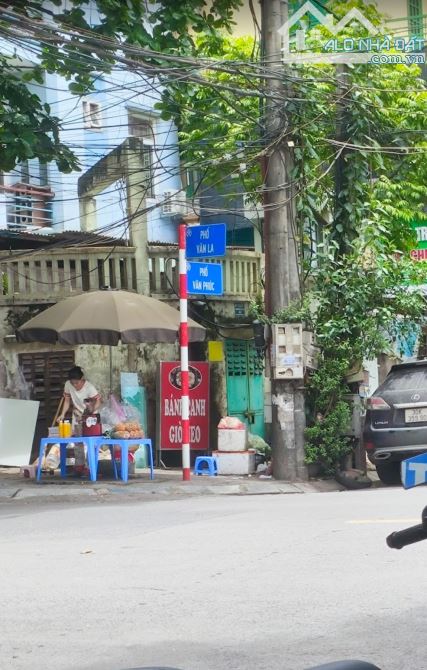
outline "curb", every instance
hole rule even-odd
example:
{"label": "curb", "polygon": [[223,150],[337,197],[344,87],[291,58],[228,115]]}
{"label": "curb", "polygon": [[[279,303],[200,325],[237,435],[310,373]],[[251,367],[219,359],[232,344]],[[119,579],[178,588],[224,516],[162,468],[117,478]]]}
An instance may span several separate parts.
{"label": "curb", "polygon": [[76,489],[68,486],[61,490],[56,487],[45,490],[39,490],[20,488],[13,488],[0,491],[0,503],[8,501],[35,500],[47,500],[71,498],[75,499],[80,498],[90,499],[126,497],[146,497],[152,499],[154,495],[158,498],[162,497],[178,498],[208,496],[249,496],[272,495],[290,495],[301,494],[305,492],[289,484],[286,488],[280,486],[262,490],[252,490],[244,485],[227,485],[215,487],[192,487],[186,488],[172,485],[172,486],[153,488],[130,488],[126,486],[94,489]]}
{"label": "curb", "polygon": [[290,482],[252,477],[225,476],[212,478],[208,477],[194,477],[188,482],[182,482],[180,471],[158,472],[154,481],[149,480],[148,473],[141,473],[126,483],[112,480],[92,482],[86,479],[80,480],[73,479],[45,478],[38,483],[34,480],[21,477],[17,471],[8,471],[3,468],[0,472],[0,503],[12,503],[18,501],[25,501],[29,503],[62,501],[75,502],[81,501],[85,503],[116,500],[135,499],[149,500],[158,499],[182,499],[186,497],[217,496],[249,496],[282,495],[342,491],[346,489],[334,480],[317,480]]}

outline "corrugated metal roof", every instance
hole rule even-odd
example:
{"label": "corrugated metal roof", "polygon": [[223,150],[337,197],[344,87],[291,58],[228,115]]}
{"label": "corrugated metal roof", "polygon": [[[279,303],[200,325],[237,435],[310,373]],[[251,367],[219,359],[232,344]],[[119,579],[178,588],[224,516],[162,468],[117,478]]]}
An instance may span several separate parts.
{"label": "corrugated metal roof", "polygon": [[109,246],[126,246],[125,241],[120,239],[102,235],[98,233],[79,231],[65,231],[58,233],[52,233],[48,234],[44,233],[36,232],[15,231],[7,229],[0,229],[0,249],[6,250],[25,249],[35,249],[43,247],[48,247],[52,245],[59,246],[75,246],[73,245],[102,247]]}

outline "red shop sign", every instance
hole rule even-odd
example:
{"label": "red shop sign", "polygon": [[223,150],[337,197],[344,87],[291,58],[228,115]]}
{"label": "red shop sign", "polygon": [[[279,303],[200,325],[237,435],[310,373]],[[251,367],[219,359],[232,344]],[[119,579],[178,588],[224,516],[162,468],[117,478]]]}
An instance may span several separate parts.
{"label": "red shop sign", "polygon": [[[159,450],[181,450],[182,439],[181,420],[181,403],[180,362],[159,362],[159,395],[158,420]],[[189,362],[190,430],[190,449],[199,450],[207,451],[209,447],[209,362]]]}

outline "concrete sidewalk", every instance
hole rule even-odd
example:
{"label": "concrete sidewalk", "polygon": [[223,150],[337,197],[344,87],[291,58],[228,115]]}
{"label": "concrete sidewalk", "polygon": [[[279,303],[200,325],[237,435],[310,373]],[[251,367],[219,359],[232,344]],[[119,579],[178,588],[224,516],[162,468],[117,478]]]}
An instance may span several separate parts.
{"label": "concrete sidewalk", "polygon": [[149,470],[141,470],[126,483],[105,478],[92,483],[86,479],[77,479],[69,477],[63,481],[59,475],[43,474],[41,482],[22,477],[18,468],[0,468],[0,503],[21,500],[50,500],[67,498],[71,500],[89,500],[137,496],[149,499],[179,498],[184,496],[227,495],[265,495],[302,494],[308,492],[325,492],[344,489],[333,480],[317,480],[308,482],[292,483],[260,478],[256,476],[241,477],[237,476],[192,476],[191,482],[183,482],[181,470],[156,470],[154,481],[149,480]]}

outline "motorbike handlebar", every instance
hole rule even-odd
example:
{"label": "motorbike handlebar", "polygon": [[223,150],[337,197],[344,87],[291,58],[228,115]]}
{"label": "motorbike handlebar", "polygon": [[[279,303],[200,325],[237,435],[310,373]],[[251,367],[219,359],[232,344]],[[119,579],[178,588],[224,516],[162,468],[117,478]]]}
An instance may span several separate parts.
{"label": "motorbike handlebar", "polygon": [[401,531],[395,531],[386,538],[386,543],[390,548],[399,549],[403,548],[405,546],[427,539],[427,505],[423,510],[421,518],[422,523],[408,528]]}
{"label": "motorbike handlebar", "polygon": [[393,549],[400,549],[408,545],[427,539],[427,533],[422,524],[419,524],[400,531],[395,531],[386,538],[387,545]]}

